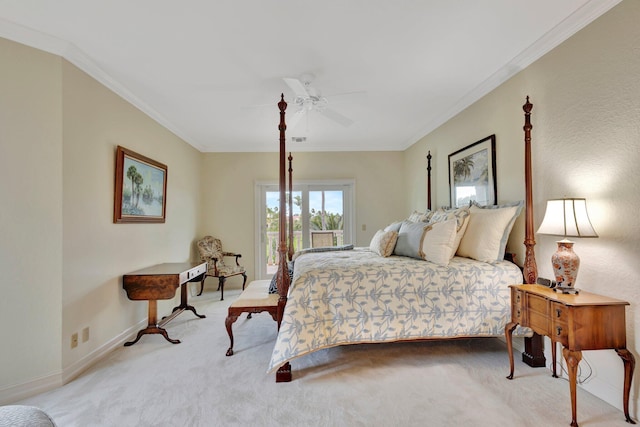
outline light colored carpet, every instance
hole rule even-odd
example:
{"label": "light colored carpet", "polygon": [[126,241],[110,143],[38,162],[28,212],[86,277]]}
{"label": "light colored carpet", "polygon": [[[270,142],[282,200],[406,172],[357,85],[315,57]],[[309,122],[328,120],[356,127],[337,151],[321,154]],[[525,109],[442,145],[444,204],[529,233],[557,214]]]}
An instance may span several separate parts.
{"label": "light colored carpet", "polygon": [[[198,319],[189,312],[183,313],[167,325],[170,337],[181,339],[182,344],[172,345],[158,335],[147,335],[132,347],[121,347],[72,382],[58,389],[24,400],[20,404],[37,406],[45,410],[60,427],[75,426],[436,426],[567,426],[570,421],[569,387],[565,380],[552,378],[547,368],[533,369],[520,362],[520,354],[516,354],[516,378],[510,381],[505,378],[509,370],[505,343],[497,339],[484,339],[348,346],[323,350],[293,361],[294,382],[275,384],[274,375],[265,373],[276,334],[276,324],[266,312],[247,320],[245,315],[234,324],[236,355],[225,357],[229,342],[224,323],[227,307],[239,293],[233,289],[225,293],[226,300],[220,303],[218,293],[211,291],[190,300],[199,312],[207,315],[207,319]],[[627,426],[622,412],[587,392],[578,389],[578,421],[581,426]]]}

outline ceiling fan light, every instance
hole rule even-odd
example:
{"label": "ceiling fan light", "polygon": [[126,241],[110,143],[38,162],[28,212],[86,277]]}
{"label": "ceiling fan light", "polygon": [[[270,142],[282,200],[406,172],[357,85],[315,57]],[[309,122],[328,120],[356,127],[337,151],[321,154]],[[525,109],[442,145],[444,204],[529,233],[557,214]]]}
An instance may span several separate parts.
{"label": "ceiling fan light", "polygon": [[303,101],[303,105],[304,107],[307,111],[311,111],[314,107],[314,101],[310,98],[308,98]]}

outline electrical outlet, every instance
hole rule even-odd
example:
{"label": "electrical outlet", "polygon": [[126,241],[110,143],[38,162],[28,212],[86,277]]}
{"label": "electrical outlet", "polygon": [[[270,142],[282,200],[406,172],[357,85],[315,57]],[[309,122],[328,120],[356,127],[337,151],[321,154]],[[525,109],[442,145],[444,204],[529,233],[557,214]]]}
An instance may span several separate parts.
{"label": "electrical outlet", "polygon": [[362,231],[366,231],[366,224],[362,224]]}
{"label": "electrical outlet", "polygon": [[82,341],[83,343],[88,341],[89,339],[90,334],[89,327],[85,327],[82,331]]}
{"label": "electrical outlet", "polygon": [[73,333],[71,337],[71,347],[72,349],[77,347],[78,345],[78,333]]}

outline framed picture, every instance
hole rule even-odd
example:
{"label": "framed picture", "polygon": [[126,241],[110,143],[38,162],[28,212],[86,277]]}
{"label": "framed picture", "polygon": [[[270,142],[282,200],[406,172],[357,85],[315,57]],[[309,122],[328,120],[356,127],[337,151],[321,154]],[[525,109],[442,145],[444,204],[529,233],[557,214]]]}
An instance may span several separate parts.
{"label": "framed picture", "polygon": [[114,210],[114,223],[164,223],[166,210],[167,166],[118,145],[116,155]]}
{"label": "framed picture", "polygon": [[496,165],[495,135],[492,135],[465,147],[449,155],[449,178],[451,207],[467,206],[472,200],[483,206],[496,204],[497,198]]}

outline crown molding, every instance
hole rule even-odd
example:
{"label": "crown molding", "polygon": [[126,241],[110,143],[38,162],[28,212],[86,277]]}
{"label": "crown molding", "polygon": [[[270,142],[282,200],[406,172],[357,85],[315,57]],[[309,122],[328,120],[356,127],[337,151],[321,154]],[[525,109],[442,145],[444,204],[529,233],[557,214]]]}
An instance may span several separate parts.
{"label": "crown molding", "polygon": [[[421,139],[515,75],[623,0],[590,0],[537,40],[530,46],[497,71],[428,123],[420,128],[413,136],[406,141],[388,149],[393,152],[405,150]],[[76,46],[63,40],[0,18],[0,36],[62,57],[67,60],[150,117],[158,123],[201,152],[207,152],[205,145],[199,142],[183,129],[181,129],[144,101],[136,96],[127,88],[102,69],[89,57]]]}
{"label": "crown molding", "polygon": [[136,96],[132,92],[97,65],[94,61],[75,45],[63,40],[0,18],[0,37],[44,51],[61,57],[68,61],[128,102],[161,125],[200,151],[204,151],[203,145],[198,143],[186,132],[178,127],[151,106]]}

